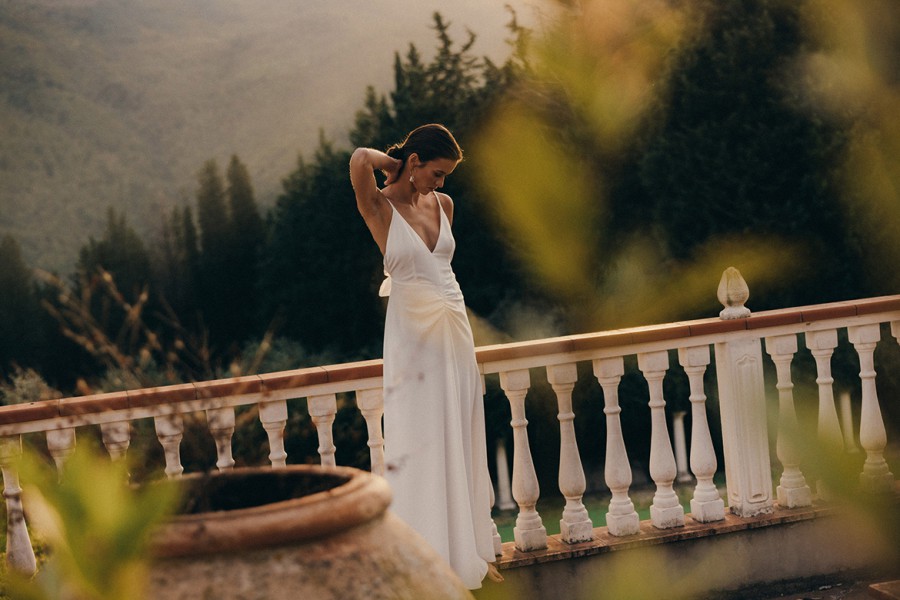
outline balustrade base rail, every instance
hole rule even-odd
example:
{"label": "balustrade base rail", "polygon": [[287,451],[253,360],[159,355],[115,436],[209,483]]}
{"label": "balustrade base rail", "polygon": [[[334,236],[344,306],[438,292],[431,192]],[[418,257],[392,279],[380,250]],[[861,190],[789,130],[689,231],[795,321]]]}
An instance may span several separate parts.
{"label": "balustrade base rail", "polygon": [[[604,581],[615,581],[616,567],[631,575],[642,573],[648,578],[695,580],[691,585],[697,598],[727,597],[726,592],[752,586],[853,572],[878,573],[880,577],[900,577],[900,531],[894,531],[892,536],[870,536],[858,518],[847,519],[857,508],[817,503],[810,506],[788,509],[776,504],[771,513],[742,517],[728,513],[723,520],[712,523],[696,522],[688,513],[683,527],[658,529],[649,520],[641,521],[639,533],[624,537],[611,535],[606,527],[594,528],[592,541],[570,544],[557,535],[549,535],[546,549],[523,552],[512,542],[503,543],[497,565],[506,579],[506,592],[527,588],[529,600],[585,597],[590,585],[601,587]],[[893,497],[878,505],[900,509],[900,484],[895,484]],[[653,571],[653,567],[674,560],[680,563],[666,573]],[[490,597],[497,591],[496,584],[486,583],[486,587],[474,595]],[[869,514],[869,526],[878,528],[879,516]],[[661,550],[661,555],[649,560],[647,551]],[[615,563],[612,555],[622,559]],[[636,582],[636,589],[644,589]]]}

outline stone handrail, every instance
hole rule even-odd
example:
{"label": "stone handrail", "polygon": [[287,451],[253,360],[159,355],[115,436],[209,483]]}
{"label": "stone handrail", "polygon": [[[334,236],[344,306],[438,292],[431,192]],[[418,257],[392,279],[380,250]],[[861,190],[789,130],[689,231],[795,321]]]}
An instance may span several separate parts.
{"label": "stone handrail", "polygon": [[[582,502],[586,484],[575,435],[572,396],[578,362],[589,362],[602,389],[607,428],[605,478],[612,495],[606,521],[611,535],[623,536],[637,533],[640,521],[628,494],[632,478],[620,421],[618,385],[624,371],[624,357],[635,356],[649,388],[651,423],[650,474],[656,486],[650,520],[658,529],[684,525],[685,515],[672,486],[682,470],[670,439],[662,383],[669,366],[669,351],[677,351],[679,363],[689,378],[693,428],[690,443],[690,466],[697,483],[691,503],[691,518],[703,523],[724,519],[724,502],[712,480],[718,468],[706,416],[704,378],[714,348],[721,417],[729,510],[744,517],[771,511],[775,501],[786,507],[810,505],[812,493],[801,471],[797,452],[790,435],[795,423],[790,367],[801,332],[817,363],[820,405],[819,435],[830,440],[842,439],[832,387],[830,357],[838,342],[837,330],[845,330],[860,357],[862,402],[859,441],[868,456],[860,479],[869,488],[880,489],[893,485],[893,477],[883,456],[887,440],[875,388],[874,349],[881,337],[881,324],[890,324],[893,336],[900,341],[900,295],[762,312],[732,319],[725,314],[745,314],[728,305],[722,317],[481,347],[475,353],[484,376],[497,376],[511,406],[514,447],[512,493],[519,510],[514,532],[516,547],[523,552],[547,547],[547,535],[536,507],[540,494],[528,440],[525,398],[531,385],[530,369],[543,368],[558,400],[561,439],[559,485],[566,502],[560,523],[563,542],[574,543],[591,539],[593,526]],[[384,473],[381,360],[361,362],[0,407],[0,454],[8,512],[7,563],[22,572],[34,571],[34,557],[25,527],[17,477],[11,461],[21,450],[21,434],[44,431],[49,452],[60,468],[74,449],[76,428],[99,424],[104,444],[113,458],[122,458],[130,446],[130,421],[152,417],[165,455],[167,477],[181,476],[180,446],[184,431],[182,414],[204,411],[217,448],[217,468],[228,469],[234,465],[231,448],[236,406],[256,405],[269,441],[271,466],[285,466],[284,434],[289,401],[306,397],[309,414],[318,431],[321,464],[335,466],[332,426],[336,412],[336,394],[352,392],[367,425],[373,473]],[[772,494],[761,341],[776,367],[779,404],[777,455],[783,469],[779,486]],[[504,497],[504,476],[499,470],[499,494]],[[493,535],[499,555],[499,535]]]}

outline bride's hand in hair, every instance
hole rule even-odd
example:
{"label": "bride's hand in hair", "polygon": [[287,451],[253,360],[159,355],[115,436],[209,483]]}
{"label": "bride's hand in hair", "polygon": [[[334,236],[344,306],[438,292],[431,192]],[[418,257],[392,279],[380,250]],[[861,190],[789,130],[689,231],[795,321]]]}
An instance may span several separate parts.
{"label": "bride's hand in hair", "polygon": [[390,157],[386,157],[393,162],[389,167],[380,169],[386,175],[385,186],[389,185],[393,183],[397,180],[402,169],[403,163],[401,160]]}

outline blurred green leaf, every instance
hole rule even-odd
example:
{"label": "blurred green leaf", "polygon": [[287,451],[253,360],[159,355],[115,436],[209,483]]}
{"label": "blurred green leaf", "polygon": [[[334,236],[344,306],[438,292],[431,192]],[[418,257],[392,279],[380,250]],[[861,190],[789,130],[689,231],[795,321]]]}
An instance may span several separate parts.
{"label": "blurred green leaf", "polygon": [[47,541],[51,549],[49,558],[31,582],[12,576],[9,585],[15,597],[42,599],[71,598],[90,600],[138,599],[142,597],[147,573],[147,550],[151,528],[174,509],[177,498],[174,486],[147,485],[139,488],[128,485],[128,464],[124,461],[112,461],[89,441],[80,443],[76,450],[66,461],[62,473],[32,452],[26,451],[19,464],[25,507],[34,530]]}

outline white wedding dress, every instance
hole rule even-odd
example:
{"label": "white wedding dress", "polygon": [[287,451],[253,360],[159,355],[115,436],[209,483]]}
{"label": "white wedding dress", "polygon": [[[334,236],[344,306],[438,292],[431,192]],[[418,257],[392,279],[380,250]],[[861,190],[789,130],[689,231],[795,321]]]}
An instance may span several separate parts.
{"label": "white wedding dress", "polygon": [[494,557],[490,508],[490,480],[487,467],[482,380],[475,360],[473,338],[461,292],[450,264],[455,248],[449,221],[438,201],[440,212],[440,232],[433,252],[393,206],[384,259],[385,271],[388,275],[381,295],[389,295],[384,338],[385,458],[387,479],[393,489],[392,511],[420,533],[448,562],[469,589],[478,589]]}

